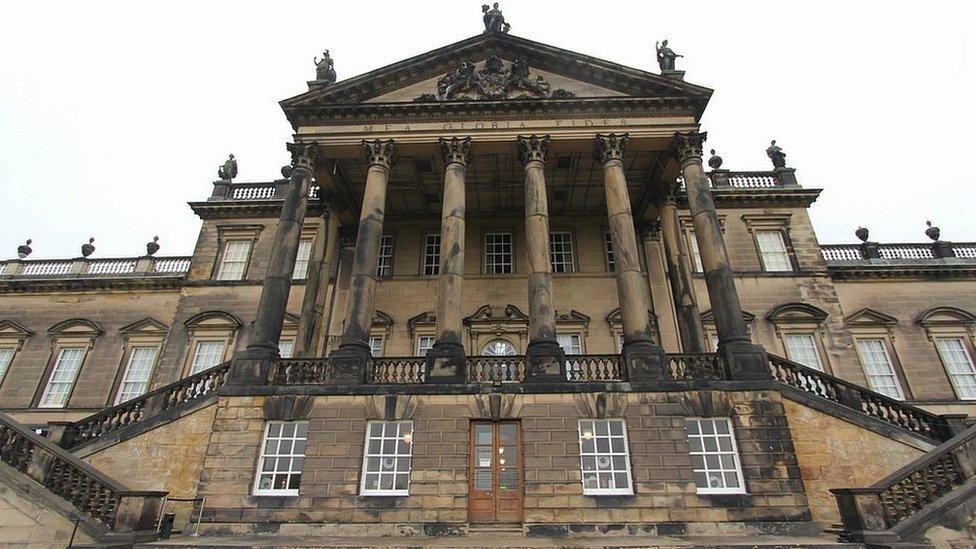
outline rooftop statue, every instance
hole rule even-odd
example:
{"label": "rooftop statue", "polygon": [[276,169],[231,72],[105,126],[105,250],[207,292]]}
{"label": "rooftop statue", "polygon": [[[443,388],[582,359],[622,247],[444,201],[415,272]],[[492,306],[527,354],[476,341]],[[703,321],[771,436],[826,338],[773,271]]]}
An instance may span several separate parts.
{"label": "rooftop statue", "polygon": [[223,163],[218,169],[218,177],[222,180],[231,181],[238,175],[238,165],[233,154],[230,154],[228,160]]}
{"label": "rooftop statue", "polygon": [[317,57],[312,58],[316,66],[316,81],[323,82],[329,84],[335,83],[336,79],[336,74],[334,68],[334,62],[327,48],[323,53],[323,57],[320,61]]}
{"label": "rooftop statue", "polygon": [[767,155],[772,161],[774,168],[784,168],[786,155],[779,146],[776,145],[776,140],[772,140],[770,146],[766,149]]}
{"label": "rooftop statue", "polygon": [[508,33],[510,29],[510,24],[506,23],[503,14],[499,9],[499,5],[496,1],[490,10],[488,4],[482,5],[483,19],[485,27],[485,33],[498,33],[496,32]]}
{"label": "rooftop statue", "polygon": [[656,55],[659,65],[661,71],[675,71],[675,62],[677,57],[684,57],[676,53],[668,47],[668,40],[666,39],[659,44],[655,42]]}

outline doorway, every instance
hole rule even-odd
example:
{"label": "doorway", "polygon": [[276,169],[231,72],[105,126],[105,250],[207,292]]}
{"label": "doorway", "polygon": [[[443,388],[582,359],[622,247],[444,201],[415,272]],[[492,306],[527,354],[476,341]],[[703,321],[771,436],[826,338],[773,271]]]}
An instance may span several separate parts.
{"label": "doorway", "polygon": [[523,519],[523,491],[522,450],[520,424],[516,421],[492,422],[472,422],[470,431],[469,494],[468,516],[471,523],[521,523]]}

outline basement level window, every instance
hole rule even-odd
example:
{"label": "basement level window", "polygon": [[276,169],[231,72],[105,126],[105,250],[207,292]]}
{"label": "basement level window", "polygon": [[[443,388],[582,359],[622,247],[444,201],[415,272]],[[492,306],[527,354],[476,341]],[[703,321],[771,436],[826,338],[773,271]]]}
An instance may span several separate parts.
{"label": "basement level window", "polygon": [[360,496],[368,496],[408,495],[412,452],[412,421],[373,421],[368,423],[365,444]]}
{"label": "basement level window", "polygon": [[695,480],[698,494],[738,494],[745,493],[740,461],[730,418],[686,418],[686,431],[689,441]]}
{"label": "basement level window", "polygon": [[269,421],[266,426],[265,434],[254,487],[254,495],[283,496],[295,496],[299,494],[308,430],[308,421]]}
{"label": "basement level window", "polygon": [[633,495],[625,421],[621,419],[587,419],[579,421],[580,448],[583,490],[584,495]]}

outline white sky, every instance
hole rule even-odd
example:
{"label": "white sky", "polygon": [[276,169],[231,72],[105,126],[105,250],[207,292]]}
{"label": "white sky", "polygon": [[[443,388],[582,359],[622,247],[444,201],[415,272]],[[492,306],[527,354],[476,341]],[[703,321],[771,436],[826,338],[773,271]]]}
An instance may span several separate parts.
{"label": "white sky", "polygon": [[[78,256],[80,245],[94,235],[97,257],[140,255],[153,235],[160,235],[161,255],[190,254],[200,225],[185,202],[209,197],[217,166],[232,152],[240,162],[239,182],[278,178],[291,130],[276,102],[302,92],[314,74],[312,57],[329,47],[341,80],[482,32],[480,0],[369,2],[95,2],[82,2],[6,2],[0,32],[0,258],[14,257],[16,246],[33,237],[34,258]],[[923,241],[926,218],[941,227],[945,240],[976,241],[976,225],[967,213],[976,200],[976,177],[964,159],[972,153],[976,112],[976,42],[965,33],[976,19],[976,2],[952,2],[648,2],[503,0],[500,6],[516,35],[657,73],[652,43],[668,37],[688,81],[715,89],[702,125],[729,169],[768,169],[765,147],[775,137],[804,186],[826,189],[811,211],[821,242],[854,242],[853,229],[863,224],[879,242]]]}

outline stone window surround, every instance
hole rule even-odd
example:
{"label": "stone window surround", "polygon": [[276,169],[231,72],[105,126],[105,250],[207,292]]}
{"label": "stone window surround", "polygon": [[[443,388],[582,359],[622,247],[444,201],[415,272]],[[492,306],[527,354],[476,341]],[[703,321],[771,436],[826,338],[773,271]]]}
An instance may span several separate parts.
{"label": "stone window surround", "polygon": [[[719,446],[715,451],[710,451],[703,447],[701,452],[691,451],[692,455],[701,455],[704,461],[710,455],[731,455],[734,461],[734,471],[724,467],[715,470],[725,473],[734,472],[737,478],[738,487],[723,487],[717,488],[696,486],[696,494],[703,495],[747,494],[746,480],[742,470],[742,464],[734,424],[731,417],[685,417],[686,424],[694,421],[700,430],[703,421],[713,421],[722,420],[728,428],[728,434],[715,434],[714,438],[718,439],[727,437],[731,444],[731,449],[723,452]],[[710,435],[704,434],[698,435],[704,446],[704,439]],[[693,435],[688,435],[690,444]]]}
{"label": "stone window surround", "polygon": [[228,241],[250,241],[250,245],[241,280],[247,280],[251,259],[260,234],[264,228],[264,224],[218,224],[216,227],[218,235],[218,252],[215,258],[211,271],[211,280],[219,280],[218,276]]}
{"label": "stone window surround", "polygon": [[288,341],[297,342],[297,336],[299,320],[299,317],[286,312],[279,341]]}
{"label": "stone window surround", "polygon": [[409,319],[407,323],[410,346],[413,355],[419,356],[419,341],[421,337],[434,337],[436,340],[436,315],[431,311],[425,311]]}
{"label": "stone window surround", "polygon": [[85,319],[76,318],[60,322],[48,329],[51,339],[51,351],[31,403],[31,407],[38,407],[48,384],[61,349],[71,347],[81,347],[85,349],[78,372],[66,397],[64,409],[69,407],[71,398],[96,340],[104,331],[95,323]]}
{"label": "stone window surround", "polygon": [[[916,318],[915,322],[925,330],[926,335],[933,347],[952,390],[958,400],[958,392],[946,365],[942,354],[938,349],[936,339],[941,338],[948,338],[961,339],[971,361],[976,361],[976,316],[964,310],[953,307],[935,307],[921,312]],[[974,399],[959,399],[970,401]]]}
{"label": "stone window surround", "polygon": [[523,353],[528,341],[528,316],[513,305],[509,304],[503,310],[503,314],[495,316],[492,309],[489,305],[482,306],[472,315],[464,319],[464,323],[467,327],[468,341],[467,349],[469,354],[479,355],[487,343],[495,339],[505,339],[515,347],[518,353]]}
{"label": "stone window surround", "polygon": [[[611,311],[607,316],[605,320],[609,327],[610,334],[614,342],[614,352],[618,354],[622,353],[623,328],[620,316],[620,308],[618,307]],[[652,331],[650,335],[653,342],[660,343],[660,331],[657,317],[653,310],[648,309],[648,313],[651,325]]]}
{"label": "stone window surround", "polygon": [[[625,418],[615,418],[579,418],[577,422],[580,447],[580,458],[581,482],[584,496],[631,496],[635,493],[628,436],[628,425]],[[627,483],[627,488],[586,488],[585,481],[587,474],[595,471],[587,471],[583,463],[584,458],[592,456],[596,459],[603,454],[612,454],[612,447],[606,452],[599,452],[599,448],[594,448],[594,453],[584,452],[584,440],[597,438],[605,435],[598,435],[594,432],[587,437],[583,430],[585,422],[592,422],[595,432],[597,423],[606,422],[609,430],[609,423],[620,423],[622,428],[623,458]],[[607,434],[608,437],[617,436]],[[618,474],[617,470],[613,471]]]}
{"label": "stone window surround", "polygon": [[27,339],[34,335],[34,332],[23,326],[13,321],[8,320],[0,321],[0,349],[12,349],[12,354],[6,370],[0,378],[0,386],[13,366],[13,363],[16,358],[17,354],[22,348]]}
{"label": "stone window surround", "polygon": [[145,392],[150,390],[152,386],[152,381],[158,367],[168,333],[168,327],[149,317],[123,327],[119,329],[123,342],[121,360],[109,396],[108,405],[116,404],[134,347],[152,347],[156,349],[156,356],[149,373]]}
{"label": "stone window surround", "polygon": [[558,272],[552,271],[553,276],[565,276],[572,275],[581,271],[579,258],[578,241],[576,231],[574,227],[559,226],[550,226],[549,234],[550,250],[549,248],[550,263],[552,259],[552,233],[565,233],[569,235],[569,244],[571,249],[570,258],[570,262],[572,270],[564,272]]}
{"label": "stone window surround", "polygon": [[[481,275],[488,276],[509,277],[518,274],[518,261],[517,230],[512,227],[499,227],[495,228],[483,228],[481,232],[479,256],[481,260]],[[488,271],[487,254],[487,237],[491,234],[508,234],[511,238],[511,273],[492,273]]]}
{"label": "stone window surround", "polygon": [[812,334],[819,360],[825,373],[832,374],[833,370],[823,339],[826,334],[826,325],[827,313],[816,307],[803,303],[795,302],[781,305],[773,308],[766,316],[766,320],[772,323],[784,356],[788,357],[786,342],[786,336],[793,334]]}
{"label": "stone window surround", "polygon": [[[881,339],[886,350],[897,380],[900,386],[905,400],[913,400],[914,396],[906,377],[895,345],[895,336],[891,327],[886,325],[862,325],[849,327],[855,343],[855,353],[867,381],[867,373],[861,360],[860,354],[857,350],[857,341],[861,339]],[[865,386],[870,388],[869,384]]]}
{"label": "stone window surround", "polygon": [[224,352],[221,362],[227,360],[228,354],[232,352],[239,330],[243,324],[238,318],[224,311],[205,311],[190,318],[184,324],[187,335],[187,339],[180,379],[188,377],[191,370],[198,342],[205,341],[220,341],[224,343]]}
{"label": "stone window surround", "polygon": [[765,265],[756,232],[761,231],[776,231],[780,232],[793,272],[799,271],[800,267],[790,235],[791,213],[775,214],[742,214],[741,218],[752,238],[761,267],[763,272],[791,272],[789,271],[769,271]]}
{"label": "stone window surround", "polygon": [[579,335],[580,343],[580,354],[587,354],[587,340],[590,317],[575,310],[572,310],[567,313],[562,313],[556,310],[556,334],[574,334]]}
{"label": "stone window surround", "polygon": [[[278,444],[286,440],[293,442],[303,439],[298,432],[300,424],[305,426],[305,443],[307,449],[308,427],[308,420],[302,420],[285,421],[279,420],[268,420],[265,424],[255,472],[255,479],[252,486],[252,495],[259,497],[276,496],[299,496],[299,487],[282,489],[268,488],[260,488],[260,483],[263,472],[263,467],[266,456],[266,449],[273,425],[280,425],[283,430],[286,424],[294,424],[296,430],[291,437],[284,437],[278,438]],[[275,453],[273,459],[281,459],[276,456],[289,456],[284,459],[300,456],[304,460],[305,455],[304,451],[300,454],[294,453],[294,445],[289,454],[281,454]],[[286,472],[290,475],[294,474],[295,470],[290,467]],[[277,471],[271,473],[274,479]],[[302,471],[300,467],[297,471],[300,475]]]}
{"label": "stone window surround", "polygon": [[[412,447],[412,442],[414,426],[412,420],[372,420],[367,422],[364,436],[363,459],[360,475],[359,496],[364,497],[387,496],[408,496],[412,466],[407,468],[405,474],[397,469],[400,459],[406,458],[408,465],[413,458]],[[368,468],[370,457],[381,457],[380,467],[384,466],[381,459],[393,457],[394,461],[394,472],[385,474],[393,474],[395,479],[399,476],[405,476],[407,483],[404,489],[396,489],[394,479],[394,487],[390,489],[367,489],[367,480],[371,473],[380,474],[382,469],[375,471]],[[380,454],[370,452],[370,443],[374,438],[374,427],[380,425],[383,432],[380,436]],[[393,455],[388,453],[383,449],[383,440],[395,439]],[[387,436],[386,431],[391,424],[396,424],[396,434],[392,436]],[[407,454],[400,453],[398,443],[402,440],[408,447]],[[406,425],[406,433],[402,427]]]}
{"label": "stone window surround", "polygon": [[[701,319],[706,341],[706,347],[709,352],[717,352],[714,343],[717,339],[717,328],[712,315],[712,310],[710,309],[701,313]],[[748,311],[743,311],[743,319],[746,325],[746,332],[750,341],[754,341],[756,316]]]}

